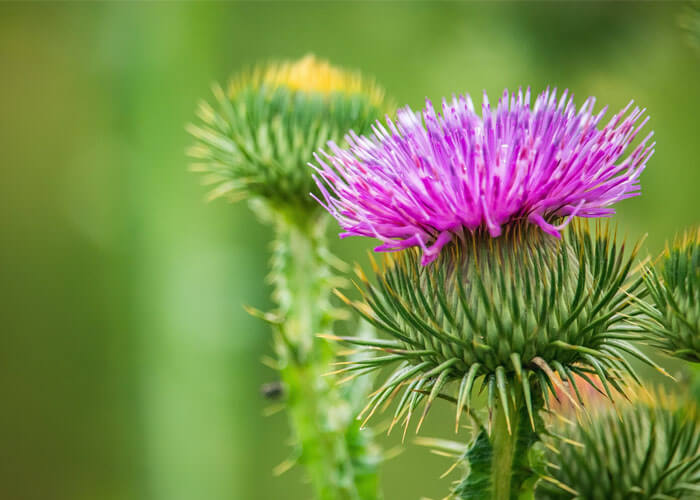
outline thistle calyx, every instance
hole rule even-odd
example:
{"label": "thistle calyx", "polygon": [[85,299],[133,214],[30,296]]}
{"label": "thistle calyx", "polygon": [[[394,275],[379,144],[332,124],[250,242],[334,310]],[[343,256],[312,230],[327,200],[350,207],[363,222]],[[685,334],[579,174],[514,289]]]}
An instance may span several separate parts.
{"label": "thistle calyx", "polygon": [[573,224],[560,240],[530,225],[512,226],[498,239],[465,232],[463,240],[447,246],[433,263],[423,267],[418,251],[412,248],[386,257],[382,265],[375,268],[376,283],[369,282],[360,271],[363,299],[352,303],[358,312],[393,339],[368,342],[358,339],[343,339],[356,345],[382,350],[385,354],[342,369],[349,372],[364,373],[393,363],[398,366],[373,396],[367,408],[367,415],[401,392],[393,423],[401,419],[406,426],[419,402],[426,401],[423,416],[437,396],[454,386],[458,420],[478,385],[487,390],[489,408],[502,407],[510,429],[509,401],[520,393],[533,429],[539,400],[563,395],[576,404],[582,403],[576,380],[598,378],[606,394],[614,401],[614,391],[625,395],[626,376],[636,377],[626,358],[631,356],[657,366],[633,345],[640,335],[628,326],[625,312],[642,282],[631,273],[636,248],[627,256],[623,245],[619,249],[610,233],[598,224],[591,230],[587,224]]}

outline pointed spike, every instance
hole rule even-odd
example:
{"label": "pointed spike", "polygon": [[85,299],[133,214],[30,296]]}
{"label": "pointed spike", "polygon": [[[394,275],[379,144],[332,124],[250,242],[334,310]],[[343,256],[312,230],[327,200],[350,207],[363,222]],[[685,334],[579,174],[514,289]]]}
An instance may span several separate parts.
{"label": "pointed spike", "polygon": [[517,377],[520,381],[522,378],[522,367],[520,355],[517,353],[512,353],[510,357],[514,369]]}
{"label": "pointed spike", "polygon": [[407,403],[413,393],[413,391],[421,379],[414,379],[408,386],[405,390],[398,404],[396,409],[392,420],[387,431],[388,436],[400,419],[408,409]]}
{"label": "pointed spike", "polygon": [[460,421],[462,410],[464,407],[465,401],[468,396],[466,390],[467,383],[468,379],[468,374],[466,374],[462,377],[458,392],[457,402],[457,406],[455,422],[455,433],[458,433]]}
{"label": "pointed spike", "polygon": [[[381,393],[376,396],[370,400],[370,401],[362,410],[357,416],[357,419],[362,419],[362,422],[360,426],[361,429],[365,427],[368,421],[373,415],[376,411],[379,405],[379,403],[375,404],[377,400],[381,397],[383,393]],[[365,418],[364,416],[369,409],[369,413]]]}
{"label": "pointed spike", "polygon": [[550,342],[550,345],[558,347],[567,350],[575,351],[583,354],[587,354],[595,356],[607,357],[611,357],[611,355],[607,355],[593,349],[588,348],[584,346],[572,345],[567,343],[560,340]]}
{"label": "pointed spike", "polygon": [[331,334],[325,334],[321,333],[316,335],[316,337],[326,340],[345,343],[353,345],[357,345],[365,347],[374,347],[392,349],[390,348],[399,349],[403,347],[401,343],[397,341],[379,339],[369,338],[355,337],[339,336]]}
{"label": "pointed spike", "polygon": [[550,476],[545,476],[543,475],[539,477],[545,481],[549,482],[557,486],[567,492],[573,495],[577,498],[581,496],[577,491],[558,480]]}
{"label": "pointed spike", "polygon": [[558,399],[549,379],[542,371],[533,372],[538,379],[542,392],[544,400],[544,407],[547,412],[550,412],[549,397],[550,391],[557,402]]}
{"label": "pointed spike", "polygon": [[[455,460],[451,466],[440,476],[440,479],[443,479],[449,475],[457,466],[461,464],[461,460]],[[449,496],[445,498],[449,499]]]}
{"label": "pointed spike", "polygon": [[491,433],[492,427],[492,420],[494,404],[495,396],[495,379],[491,376],[488,382],[488,395],[487,399],[488,403],[488,420],[489,434]]}
{"label": "pointed spike", "polygon": [[248,305],[244,305],[243,307],[246,312],[250,315],[254,317],[262,320],[270,324],[279,325],[283,323],[283,321],[278,314],[270,312],[265,312],[253,307]]}
{"label": "pointed spike", "polygon": [[471,394],[476,376],[481,365],[478,363],[473,363],[468,372],[462,380],[462,384],[460,386],[460,391],[458,397],[456,423],[456,427],[455,431],[458,432],[459,425],[462,411],[465,407],[469,411]]}
{"label": "pointed spike", "polygon": [[560,376],[557,376],[554,372],[549,366],[545,360],[539,357],[532,358],[533,363],[544,371],[546,375],[555,386],[558,387],[567,398],[573,404],[575,408],[579,409],[580,407],[577,401],[571,394],[568,388],[564,384]]}
{"label": "pointed spike", "polygon": [[280,476],[291,469],[298,462],[298,458],[294,457],[289,457],[279,464],[273,468],[272,472],[273,476]]}
{"label": "pointed spike", "polygon": [[618,340],[609,340],[608,343],[636,357],[640,360],[652,367],[658,371],[665,376],[670,378],[675,382],[677,380],[659,365],[652,360],[638,349],[627,342]]}
{"label": "pointed spike", "polygon": [[570,369],[577,374],[582,378],[595,390],[601,395],[605,397],[606,395],[604,391],[589,377],[587,373],[580,368],[581,367],[572,366]]}
{"label": "pointed spike", "polygon": [[564,370],[568,380],[576,395],[581,405],[585,409],[585,402],[584,402],[573,373],[570,369],[562,366],[563,371]]}
{"label": "pointed spike", "polygon": [[404,383],[398,383],[390,394],[389,396],[384,402],[380,412],[381,413],[385,412],[393,401],[396,395],[400,390]]}
{"label": "pointed spike", "polygon": [[333,294],[337,296],[342,302],[348,306],[352,307],[352,301],[344,295],[341,291],[336,288],[337,289],[333,289]]}
{"label": "pointed spike", "polygon": [[456,358],[451,358],[432,369],[423,375],[427,378],[442,374],[450,371],[449,369],[455,364],[460,361]]}
{"label": "pointed spike", "polygon": [[506,421],[508,432],[510,434],[512,434],[511,428],[510,417],[510,405],[508,400],[507,385],[505,374],[505,370],[502,366],[498,366],[495,371],[497,386],[499,394],[502,407]]}
{"label": "pointed spike", "polygon": [[543,442],[543,444],[544,446],[555,454],[557,455],[561,455],[561,451],[552,444],[547,442]]}
{"label": "pointed spike", "polygon": [[413,393],[409,402],[408,407],[408,411],[404,423],[404,427],[402,435],[402,444],[405,440],[406,435],[412,416],[413,412],[419,401],[422,396],[420,390],[427,380],[425,377],[421,377],[413,390]]}
{"label": "pointed spike", "polygon": [[582,355],[593,367],[598,377],[602,384],[606,394],[615,408],[619,415],[619,411],[608,384],[608,381],[604,370],[596,358],[587,354]]}
{"label": "pointed spike", "polygon": [[573,439],[549,431],[549,435],[567,444],[580,448],[585,448],[585,445],[582,443]]}
{"label": "pointed spike", "polygon": [[418,433],[428,412],[431,407],[433,402],[446,382],[447,378],[450,373],[450,369],[446,369],[442,371],[433,385],[427,401],[425,404],[422,414],[416,429],[416,433]]}
{"label": "pointed spike", "polygon": [[525,401],[529,419],[531,424],[532,430],[536,431],[534,419],[533,408],[529,380],[529,372],[524,372],[522,379],[523,394]]}

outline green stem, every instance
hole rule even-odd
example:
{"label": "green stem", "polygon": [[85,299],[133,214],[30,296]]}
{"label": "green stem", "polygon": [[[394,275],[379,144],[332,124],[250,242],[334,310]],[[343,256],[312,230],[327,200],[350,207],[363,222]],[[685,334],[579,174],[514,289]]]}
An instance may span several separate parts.
{"label": "green stem", "polygon": [[[534,446],[539,442],[538,434],[532,427],[523,396],[519,391],[514,391],[513,398],[508,398],[509,409],[508,418],[502,405],[498,404],[494,407],[492,417],[492,428],[490,434],[485,429],[481,429],[466,455],[470,470],[468,474],[457,487],[454,492],[456,497],[465,500],[529,500],[534,498],[534,487],[538,477],[536,470],[541,468],[540,457]],[[534,421],[537,429],[541,431],[542,421],[535,413]],[[540,408],[539,401],[533,401],[536,410]]]}
{"label": "green stem", "polygon": [[514,455],[516,451],[518,434],[517,423],[513,422],[517,428],[509,429],[503,408],[497,407],[494,411],[494,422],[492,432],[493,462],[492,481],[493,489],[492,500],[510,500],[512,487]]}
{"label": "green stem", "polygon": [[274,297],[282,323],[278,326],[275,345],[280,363],[281,377],[287,391],[287,404],[290,423],[297,442],[296,459],[304,465],[318,500],[375,500],[379,498],[377,469],[378,457],[371,449],[367,432],[361,431],[355,417],[357,410],[349,401],[360,399],[352,391],[365,390],[359,385],[336,386],[336,377],[326,375],[332,370],[336,356],[334,344],[317,337],[317,333],[328,333],[334,319],[329,300],[333,274],[325,259],[324,236],[325,219],[304,214],[294,217],[276,216],[276,235],[271,277],[274,285]]}

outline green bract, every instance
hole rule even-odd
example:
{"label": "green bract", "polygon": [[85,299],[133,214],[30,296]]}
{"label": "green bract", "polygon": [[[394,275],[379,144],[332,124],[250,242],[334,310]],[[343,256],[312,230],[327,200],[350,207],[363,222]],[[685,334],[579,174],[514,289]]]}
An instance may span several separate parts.
{"label": "green bract", "polygon": [[650,340],[653,345],[672,355],[689,361],[700,362],[700,228],[694,232],[689,232],[676,240],[672,248],[665,250],[655,268],[650,266],[645,269],[645,282],[653,306],[639,301],[639,310],[647,316],[639,316],[637,321],[643,329],[651,335]]}
{"label": "green bract", "polygon": [[619,415],[611,411],[598,411],[591,420],[586,419],[557,430],[563,439],[550,439],[549,470],[539,483],[536,499],[596,499],[617,500],[640,499],[697,499],[700,495],[700,428],[695,407],[678,407],[666,398],[656,395],[654,399],[662,399],[663,405],[650,401],[625,405]]}
{"label": "green bract", "polygon": [[357,73],[342,70],[308,56],[298,61],[264,66],[234,79],[225,93],[219,86],[214,86],[215,106],[202,101],[197,113],[202,123],[187,128],[197,141],[188,154],[195,159],[191,170],[205,173],[204,183],[215,186],[211,193],[212,198],[223,196],[238,199],[250,196],[262,198],[278,207],[297,206],[306,211],[317,210],[320,206],[308,194],[318,191],[307,164],[312,158],[312,153],[324,147],[328,141],[342,142],[344,136],[350,129],[361,135],[383,114],[383,91],[372,82],[364,79]]}
{"label": "green bract", "polygon": [[573,224],[561,240],[528,225],[511,226],[497,239],[478,233],[465,233],[462,239],[442,251],[440,257],[428,266],[421,266],[419,251],[412,249],[389,255],[381,268],[376,267],[377,282],[373,285],[359,273],[364,283],[364,300],[353,304],[373,325],[392,336],[392,340],[376,341],[342,338],[346,342],[384,350],[386,355],[353,364],[343,370],[369,371],[395,362],[399,366],[369,401],[370,413],[403,389],[393,423],[404,417],[406,426],[419,402],[427,396],[424,416],[431,403],[450,382],[456,382],[457,418],[470,404],[470,396],[478,378],[487,389],[489,407],[502,407],[510,430],[510,400],[523,398],[533,427],[537,408],[533,409],[534,391],[554,392],[555,387],[573,401],[579,399],[574,374],[588,379],[590,374],[597,375],[611,400],[613,388],[624,393],[622,375],[634,373],[624,356],[631,355],[648,363],[654,364],[631,344],[639,335],[629,331],[624,313],[641,283],[641,278],[634,278],[630,272],[636,249],[629,256],[599,224],[591,232],[587,224]]}

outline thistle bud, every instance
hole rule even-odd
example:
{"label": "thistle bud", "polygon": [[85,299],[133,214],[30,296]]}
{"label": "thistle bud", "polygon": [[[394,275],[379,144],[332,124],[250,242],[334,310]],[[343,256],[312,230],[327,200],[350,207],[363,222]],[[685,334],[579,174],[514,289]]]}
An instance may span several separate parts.
{"label": "thistle bud", "polygon": [[648,266],[645,270],[645,281],[651,304],[638,301],[639,314],[636,320],[643,330],[649,334],[651,344],[671,355],[691,362],[700,363],[700,228],[677,238],[671,247],[667,247],[655,266]]}
{"label": "thistle bud", "polygon": [[618,415],[608,409],[598,409],[590,419],[584,418],[576,422],[562,423],[548,440],[549,470],[542,476],[536,491],[536,498],[546,500],[579,498],[602,499],[662,498],[687,499],[698,498],[698,476],[700,472],[700,426],[696,407],[688,403],[682,404],[665,394],[655,394],[625,405]]}
{"label": "thistle bud", "polygon": [[383,112],[383,90],[358,72],[341,69],[309,55],[297,61],[267,64],[234,77],[226,90],[214,85],[215,104],[200,103],[197,113],[200,123],[187,128],[197,141],[187,153],[195,160],[190,169],[205,174],[203,183],[214,186],[209,198],[226,197],[233,200],[249,197],[261,198],[274,207],[297,207],[307,212],[317,207],[308,194],[317,191],[307,166],[314,150],[321,148],[330,140],[339,141],[349,129],[363,134]]}

